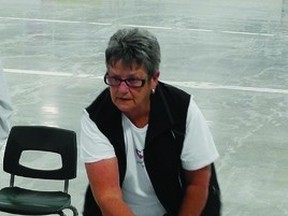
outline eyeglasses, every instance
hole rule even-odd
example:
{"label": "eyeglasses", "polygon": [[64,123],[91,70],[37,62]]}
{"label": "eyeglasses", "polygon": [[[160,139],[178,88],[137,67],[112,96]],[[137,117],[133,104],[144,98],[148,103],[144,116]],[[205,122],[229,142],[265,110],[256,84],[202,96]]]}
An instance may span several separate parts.
{"label": "eyeglasses", "polygon": [[116,77],[110,76],[106,73],[104,77],[104,83],[110,86],[118,86],[122,83],[120,82],[125,82],[128,87],[134,88],[143,87],[148,78],[148,77],[144,79],[138,79],[134,78],[122,79]]}

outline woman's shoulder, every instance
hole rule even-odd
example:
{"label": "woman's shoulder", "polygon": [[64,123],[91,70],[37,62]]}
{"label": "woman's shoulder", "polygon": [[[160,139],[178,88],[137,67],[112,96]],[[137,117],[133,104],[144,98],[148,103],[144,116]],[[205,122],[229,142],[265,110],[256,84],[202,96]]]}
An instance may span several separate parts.
{"label": "woman's shoulder", "polygon": [[169,100],[169,98],[178,101],[184,100],[189,102],[190,100],[191,95],[187,92],[182,89],[179,88],[173,85],[163,82],[159,82],[159,83],[158,87],[161,92],[166,95]]}

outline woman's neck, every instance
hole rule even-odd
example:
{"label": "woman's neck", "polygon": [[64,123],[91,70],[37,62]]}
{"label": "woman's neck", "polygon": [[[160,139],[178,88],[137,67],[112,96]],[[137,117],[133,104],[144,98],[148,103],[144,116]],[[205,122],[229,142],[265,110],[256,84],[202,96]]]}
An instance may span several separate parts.
{"label": "woman's neck", "polygon": [[136,112],[132,114],[125,114],[127,117],[136,127],[141,128],[142,128],[147,125],[149,121],[149,117],[150,109],[147,109],[147,110],[140,112],[138,110],[137,114]]}

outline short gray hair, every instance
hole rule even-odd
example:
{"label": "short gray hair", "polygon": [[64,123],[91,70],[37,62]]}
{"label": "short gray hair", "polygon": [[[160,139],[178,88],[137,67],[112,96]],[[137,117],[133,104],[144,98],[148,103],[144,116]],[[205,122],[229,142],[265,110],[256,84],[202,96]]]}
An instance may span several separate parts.
{"label": "short gray hair", "polygon": [[117,61],[122,60],[124,64],[131,66],[134,64],[141,66],[143,65],[147,71],[149,77],[153,76],[155,72],[159,70],[160,60],[161,62],[160,46],[157,39],[153,34],[146,30],[137,28],[129,29],[120,29],[113,35],[111,37],[105,52],[106,67],[114,65]]}

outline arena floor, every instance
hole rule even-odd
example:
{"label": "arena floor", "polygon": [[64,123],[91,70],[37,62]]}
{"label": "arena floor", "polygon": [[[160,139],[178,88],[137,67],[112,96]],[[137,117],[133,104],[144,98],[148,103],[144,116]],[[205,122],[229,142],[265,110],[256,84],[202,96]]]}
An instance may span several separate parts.
{"label": "arena floor", "polygon": [[[205,116],[213,134],[220,156],[216,163],[222,193],[223,209],[223,216],[288,216],[288,102],[288,0],[220,0],[216,1],[176,0],[108,0],[104,1],[98,0],[0,0],[0,56],[8,82],[14,108],[13,125],[40,125],[55,126],[74,130],[79,134],[81,112],[97,95],[105,86],[102,80],[105,71],[104,58],[104,51],[109,38],[118,28],[133,27],[145,28],[151,31],[158,37],[162,49],[161,80],[174,84],[194,95],[195,99]],[[77,178],[71,182],[70,189],[74,205],[82,212],[84,192],[87,182],[83,164],[79,161]],[[1,187],[8,185],[8,176],[1,168],[0,181]],[[31,163],[42,163],[41,158]],[[29,184],[22,179],[18,183]]]}

